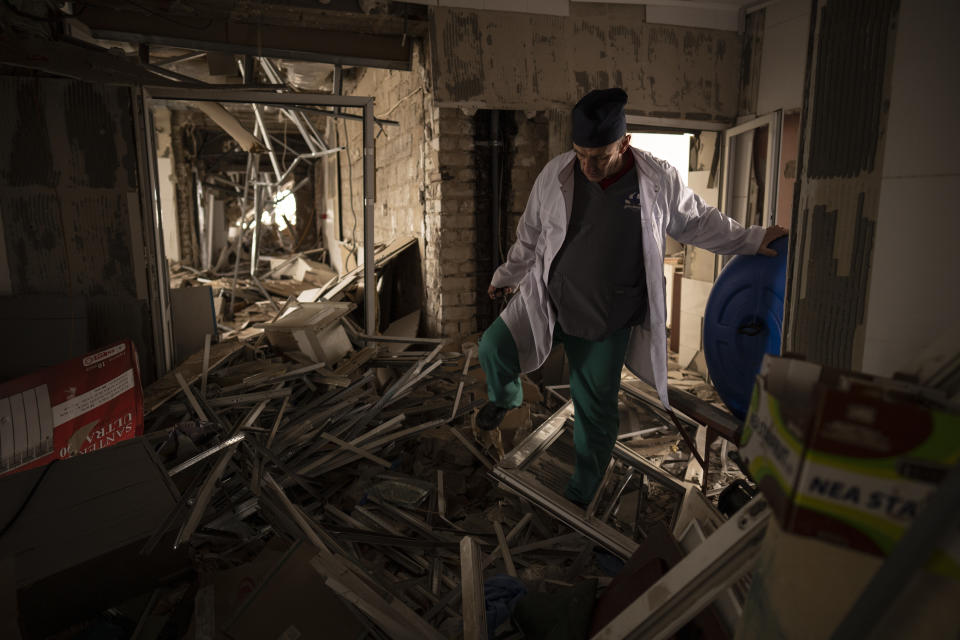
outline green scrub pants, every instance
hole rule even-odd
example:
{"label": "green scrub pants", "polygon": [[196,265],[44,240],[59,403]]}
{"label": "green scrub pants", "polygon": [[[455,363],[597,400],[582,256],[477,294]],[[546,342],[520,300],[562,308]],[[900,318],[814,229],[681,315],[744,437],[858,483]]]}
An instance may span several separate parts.
{"label": "green scrub pants", "polygon": [[[618,397],[621,373],[630,333],[630,328],[621,329],[602,341],[592,341],[565,335],[557,324],[553,337],[554,343],[563,343],[570,367],[570,386],[574,407],[574,437],[576,456],[574,473],[565,491],[566,498],[581,505],[588,504],[596,492],[609,462],[619,429]],[[499,407],[508,408],[519,407],[522,402],[522,387],[519,377],[520,371],[517,347],[506,324],[498,317],[484,333],[479,346],[479,359],[486,376],[489,400]]]}

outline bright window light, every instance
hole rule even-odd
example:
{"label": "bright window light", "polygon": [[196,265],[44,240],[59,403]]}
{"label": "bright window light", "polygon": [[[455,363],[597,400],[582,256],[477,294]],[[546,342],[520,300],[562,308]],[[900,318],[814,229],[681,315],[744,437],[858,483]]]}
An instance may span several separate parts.
{"label": "bright window light", "polygon": [[642,150],[649,152],[654,156],[669,163],[677,169],[684,184],[688,183],[690,139],[693,135],[689,133],[677,134],[649,133],[631,133],[631,145]]}
{"label": "bright window light", "polygon": [[[279,230],[287,229],[287,220],[292,225],[296,225],[297,221],[296,210],[296,200],[293,193],[288,189],[280,190],[273,202],[273,207],[265,209],[261,214],[261,225],[276,225]],[[254,218],[254,213],[251,209],[235,223],[237,227],[247,229]]]}
{"label": "bright window light", "polygon": [[[278,192],[275,202],[275,206],[273,214],[274,221],[280,230],[286,229],[288,220],[290,224],[296,225],[296,200],[293,193],[289,189],[285,189]],[[261,223],[268,223],[267,218],[262,218]]]}

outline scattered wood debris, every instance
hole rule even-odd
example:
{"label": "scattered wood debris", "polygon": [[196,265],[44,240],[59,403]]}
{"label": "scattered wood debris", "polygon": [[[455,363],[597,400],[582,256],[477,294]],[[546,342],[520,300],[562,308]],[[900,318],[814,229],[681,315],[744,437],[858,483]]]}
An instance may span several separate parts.
{"label": "scattered wood debris", "polygon": [[[313,606],[342,621],[322,628],[326,637],[425,638],[481,637],[488,625],[500,625],[500,637],[519,637],[499,609],[484,611],[484,581],[498,575],[495,592],[509,595],[514,581],[524,593],[560,593],[592,580],[603,590],[653,531],[665,529],[688,535],[705,499],[691,470],[696,463],[689,442],[697,443],[697,422],[670,420],[650,397],[634,393],[627,377],[621,399],[621,432],[613,461],[593,502],[584,509],[561,498],[563,485],[573,469],[570,390],[564,384],[545,385],[523,377],[525,404],[507,414],[500,429],[487,433],[473,427],[477,409],[486,402],[485,378],[476,357],[478,335],[458,342],[416,337],[419,311],[398,316],[381,335],[368,335],[357,323],[359,270],[327,280],[308,257],[272,260],[270,271],[257,281],[181,273],[180,280],[211,286],[218,293],[220,334],[144,391],[145,437],[180,493],[177,504],[144,546],[144,554],[170,543],[191,556],[196,574],[159,585],[133,618],[145,626],[184,624],[184,637],[210,638],[295,637],[316,633]],[[742,476],[727,460],[728,441],[713,438],[705,494],[713,501],[724,487]],[[709,385],[692,373],[673,370],[670,381],[702,400]],[[400,241],[376,253],[380,269],[411,244]],[[712,511],[711,521],[698,524],[706,533],[719,526]],[[546,430],[553,434],[548,446],[537,444]]]}

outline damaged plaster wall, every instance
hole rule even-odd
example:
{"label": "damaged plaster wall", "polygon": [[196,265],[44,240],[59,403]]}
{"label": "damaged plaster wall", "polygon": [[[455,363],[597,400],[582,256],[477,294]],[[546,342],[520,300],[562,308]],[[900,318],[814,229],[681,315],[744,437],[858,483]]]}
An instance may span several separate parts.
{"label": "damaged plaster wall", "polygon": [[631,97],[627,109],[636,115],[728,122],[736,116],[740,67],[740,38],[736,33],[705,29],[645,24],[643,6],[571,3],[570,17],[510,13],[439,7],[432,10],[433,71],[437,100],[442,104],[485,108],[538,110],[570,107],[589,90],[621,85]]}
{"label": "damaged plaster wall", "polygon": [[[63,79],[0,75],[0,216],[4,242],[0,255],[10,271],[6,293],[21,297],[3,299],[4,306],[30,318],[34,308],[47,308],[41,297],[62,299],[64,305],[77,301],[86,320],[87,334],[83,344],[64,344],[58,352],[64,359],[127,337],[136,343],[145,382],[154,376],[154,355],[138,182],[137,155],[130,90]],[[70,336],[33,334],[25,336],[6,335],[5,361],[21,358],[25,367],[55,364],[30,360],[35,357],[24,344],[38,340],[59,343]]]}
{"label": "damaged plaster wall", "polygon": [[955,63],[960,57],[960,40],[956,39],[955,26],[960,23],[960,5],[926,0],[901,4],[897,28],[886,136],[866,319],[862,368],[868,372],[886,376],[898,371],[924,374],[932,371],[948,357],[960,352],[960,291],[955,280],[960,272],[960,253],[955,246],[960,236],[960,220],[955,212],[956,193],[960,192],[960,128],[955,121],[960,110],[960,71]]}
{"label": "damaged plaster wall", "polygon": [[189,266],[200,267],[199,231],[197,218],[195,168],[197,164],[196,155],[197,151],[191,132],[196,125],[197,115],[187,110],[172,110],[171,115],[171,125],[172,129],[171,140],[173,180],[175,194],[179,261]]}
{"label": "damaged plaster wall", "polygon": [[164,249],[165,258],[171,263],[178,263],[180,259],[180,234],[176,202],[176,187],[175,172],[172,148],[172,122],[170,109],[166,107],[154,107],[153,112],[156,140],[158,190],[160,203]]}
{"label": "damaged plaster wall", "polygon": [[818,0],[816,13],[801,134],[799,170],[799,199],[791,225],[791,256],[784,324],[784,350],[804,354],[812,361],[844,368],[862,367],[867,288],[871,274],[880,192],[898,2],[894,0]]}

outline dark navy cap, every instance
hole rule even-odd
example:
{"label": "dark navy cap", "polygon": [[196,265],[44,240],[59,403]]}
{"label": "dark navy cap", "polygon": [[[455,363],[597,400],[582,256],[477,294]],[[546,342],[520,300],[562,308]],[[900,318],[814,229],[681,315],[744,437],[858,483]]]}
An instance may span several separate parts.
{"label": "dark navy cap", "polygon": [[582,98],[572,109],[572,137],[575,144],[582,147],[600,147],[608,145],[622,138],[626,133],[625,105],[627,101],[627,95],[621,88],[612,88],[592,91]]}

